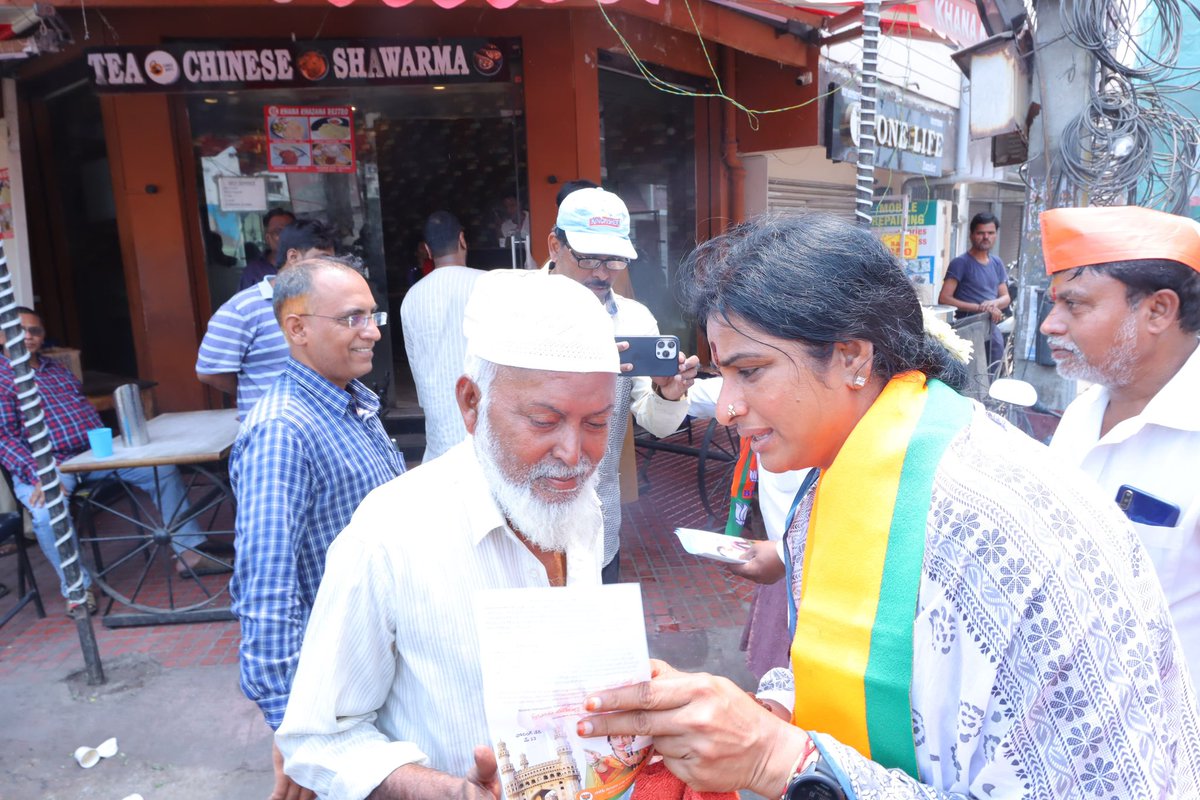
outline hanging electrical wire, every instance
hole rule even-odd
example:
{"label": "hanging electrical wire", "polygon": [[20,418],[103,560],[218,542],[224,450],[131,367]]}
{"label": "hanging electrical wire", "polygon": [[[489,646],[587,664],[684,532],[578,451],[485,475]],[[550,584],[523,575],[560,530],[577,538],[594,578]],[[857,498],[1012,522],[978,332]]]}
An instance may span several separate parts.
{"label": "hanging electrical wire", "polygon": [[1067,0],[1063,5],[1064,33],[1071,41],[1090,52],[1098,61],[1098,76],[1084,110],[1064,128],[1059,160],[1066,178],[1091,194],[1092,202],[1103,205],[1132,203],[1186,214],[1191,188],[1200,173],[1200,122],[1176,97],[1200,89],[1199,66],[1178,64],[1184,27],[1200,23],[1200,7],[1191,0]]}
{"label": "hanging electrical wire", "polygon": [[700,47],[714,82],[715,91],[709,92],[699,91],[676,85],[657,76],[637,54],[628,40],[610,17],[602,0],[596,0],[596,6],[605,22],[616,37],[638,71],[651,87],[668,94],[699,98],[716,98],[729,103],[746,115],[750,129],[758,130],[758,115],[775,114],[797,110],[826,98],[841,89],[841,84],[798,103],[785,106],[765,109],[751,109],[725,93],[689,0],[683,1]]}

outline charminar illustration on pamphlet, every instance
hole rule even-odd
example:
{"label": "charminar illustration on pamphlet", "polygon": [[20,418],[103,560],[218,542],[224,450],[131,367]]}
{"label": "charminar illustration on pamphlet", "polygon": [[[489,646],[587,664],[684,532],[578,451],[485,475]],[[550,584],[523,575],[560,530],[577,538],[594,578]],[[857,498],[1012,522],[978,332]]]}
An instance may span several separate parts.
{"label": "charminar illustration on pamphlet", "polygon": [[506,800],[629,800],[635,779],[651,752],[649,737],[614,737],[583,740],[576,735],[576,724],[585,713],[583,704],[588,694],[605,688],[650,680],[649,665],[640,588],[638,584],[480,591],[476,596],[476,624],[480,650],[486,714]]}

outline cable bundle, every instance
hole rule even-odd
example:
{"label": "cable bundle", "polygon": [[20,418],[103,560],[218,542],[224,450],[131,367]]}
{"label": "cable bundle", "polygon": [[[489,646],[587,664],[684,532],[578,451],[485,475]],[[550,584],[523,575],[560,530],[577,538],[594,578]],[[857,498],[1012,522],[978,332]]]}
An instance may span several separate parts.
{"label": "cable bundle", "polygon": [[1062,7],[1062,20],[1067,38],[1096,57],[1100,73],[1084,111],[1064,128],[1060,156],[1065,178],[1090,192],[1093,204],[1103,205],[1131,203],[1186,214],[1190,185],[1200,169],[1200,123],[1173,95],[1197,90],[1200,67],[1178,65],[1181,33],[1185,24],[1200,24],[1200,7],[1191,0],[1067,0]]}

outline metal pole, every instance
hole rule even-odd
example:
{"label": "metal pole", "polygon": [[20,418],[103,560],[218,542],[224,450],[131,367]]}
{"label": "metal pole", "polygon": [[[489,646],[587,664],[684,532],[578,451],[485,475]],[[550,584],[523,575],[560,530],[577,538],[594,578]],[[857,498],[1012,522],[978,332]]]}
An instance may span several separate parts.
{"label": "metal pole", "polygon": [[[1062,0],[1049,0],[1038,4],[1036,22],[1033,32],[1033,74],[1031,100],[1040,109],[1030,129],[1028,161],[1024,169],[1026,188],[1025,212],[1022,225],[1018,275],[1021,296],[1017,306],[1014,347],[1018,376],[1037,387],[1040,403],[1053,408],[1065,408],[1074,397],[1074,382],[1058,378],[1054,367],[1038,365],[1034,356],[1039,312],[1031,289],[1048,287],[1041,244],[1040,212],[1052,208],[1084,205],[1084,187],[1076,187],[1064,178],[1059,152],[1064,148],[1080,149],[1079,141],[1066,141],[1062,135],[1067,122],[1084,111],[1096,73],[1096,61],[1090,52],[1075,45],[1065,36]],[[980,92],[974,91],[973,101],[980,101]]]}
{"label": "metal pole", "polygon": [[[859,141],[856,175],[856,220],[859,226],[870,228],[872,220],[872,210],[874,203],[874,178],[876,147],[875,132],[878,82],[877,65],[880,30],[880,0],[865,0],[863,7],[862,37],[863,41]],[[907,206],[902,212],[907,216]]]}
{"label": "metal pole", "polygon": [[38,478],[42,489],[62,567],[68,587],[68,598],[74,606],[73,615],[80,639],[89,685],[99,685],[105,680],[91,619],[86,606],[82,570],[77,543],[55,462],[42,404],[33,372],[29,364],[30,356],[25,344],[25,334],[21,325],[2,241],[0,241],[0,328],[4,332],[7,354],[13,369],[16,393],[24,419],[26,433],[36,464]]}

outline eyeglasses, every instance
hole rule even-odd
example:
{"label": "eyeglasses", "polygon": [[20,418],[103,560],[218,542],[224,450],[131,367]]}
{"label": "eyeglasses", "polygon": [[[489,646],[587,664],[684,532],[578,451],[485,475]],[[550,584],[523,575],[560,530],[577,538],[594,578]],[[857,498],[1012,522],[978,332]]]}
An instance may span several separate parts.
{"label": "eyeglasses", "polygon": [[602,257],[582,256],[572,249],[569,245],[565,245],[567,250],[571,253],[579,267],[585,270],[595,270],[602,266],[611,271],[626,270],[629,264],[629,260],[624,258],[616,257]]}
{"label": "eyeglasses", "polygon": [[351,329],[367,329],[372,322],[378,327],[386,326],[388,319],[388,312],[375,312],[368,314],[355,314],[339,317],[316,314],[300,314],[296,316],[307,317],[317,317],[334,320]]}
{"label": "eyeglasses", "polygon": [[27,327],[22,327],[27,336],[36,337],[43,337],[45,334],[45,328],[38,326],[31,326]]}

